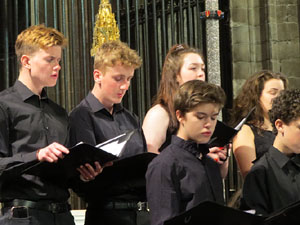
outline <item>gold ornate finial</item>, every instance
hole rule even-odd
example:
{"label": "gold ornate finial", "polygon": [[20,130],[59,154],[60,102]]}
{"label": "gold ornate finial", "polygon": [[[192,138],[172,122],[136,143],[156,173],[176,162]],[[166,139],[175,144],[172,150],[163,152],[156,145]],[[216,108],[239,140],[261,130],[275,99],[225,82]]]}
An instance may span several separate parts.
{"label": "gold ornate finial", "polygon": [[112,10],[111,5],[108,0],[101,0],[101,2],[99,6],[99,10],[97,15],[96,20],[94,27],[93,40],[93,45],[91,51],[91,56],[95,55],[98,48],[104,43],[111,40],[118,40],[120,36],[119,30],[115,19],[114,13],[112,13]]}

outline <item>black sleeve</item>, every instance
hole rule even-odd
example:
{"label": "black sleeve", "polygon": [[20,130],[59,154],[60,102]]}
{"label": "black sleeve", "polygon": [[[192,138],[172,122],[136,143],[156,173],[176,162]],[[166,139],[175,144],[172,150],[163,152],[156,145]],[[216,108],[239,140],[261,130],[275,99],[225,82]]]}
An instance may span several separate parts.
{"label": "black sleeve", "polygon": [[158,162],[157,163],[155,159],[149,166],[146,175],[146,182],[147,198],[149,205],[152,225],[163,225],[164,221],[174,217],[180,213],[180,198],[178,188],[175,181],[176,177],[174,169],[169,165],[162,162]]}
{"label": "black sleeve", "polygon": [[9,119],[7,114],[4,108],[3,108],[0,103],[0,180],[6,179],[8,178],[12,178],[16,176],[19,176],[22,171],[27,167],[37,163],[36,151],[27,153],[25,152],[14,154],[13,153],[10,146],[9,139],[10,130],[9,129]]}
{"label": "black sleeve", "polygon": [[258,166],[260,167],[253,168],[250,171],[246,176],[243,188],[243,197],[247,206],[252,209],[256,209],[256,214],[260,214],[265,215],[269,214],[271,210],[270,207],[270,200],[269,193],[267,192],[271,191],[267,189],[266,168],[262,166]]}

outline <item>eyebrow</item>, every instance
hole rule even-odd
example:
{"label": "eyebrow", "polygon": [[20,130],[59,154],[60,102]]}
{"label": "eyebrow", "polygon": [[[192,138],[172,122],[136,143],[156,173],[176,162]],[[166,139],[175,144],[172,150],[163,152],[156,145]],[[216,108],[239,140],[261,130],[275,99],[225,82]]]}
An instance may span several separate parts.
{"label": "eyebrow", "polygon": [[[196,112],[197,115],[203,115],[207,116],[209,114],[202,112]],[[220,113],[218,112],[214,113],[213,112],[212,116],[217,115]]]}
{"label": "eyebrow", "polygon": [[190,65],[204,65],[204,63],[193,63],[195,62],[188,64]]}
{"label": "eyebrow", "polygon": [[135,76],[133,75],[127,76],[123,74],[112,74],[113,77],[120,77],[124,78],[122,77],[126,78],[124,77],[132,78]]}
{"label": "eyebrow", "polygon": [[44,57],[46,58],[57,59],[55,58],[60,59],[61,59],[61,57],[57,57],[52,55],[49,55]]}
{"label": "eyebrow", "polygon": [[205,69],[205,64],[203,63],[191,63],[187,65],[190,66],[197,66],[204,67]]}
{"label": "eyebrow", "polygon": [[273,88],[273,87],[268,90],[270,91],[274,90],[278,91],[280,89],[276,88]]}

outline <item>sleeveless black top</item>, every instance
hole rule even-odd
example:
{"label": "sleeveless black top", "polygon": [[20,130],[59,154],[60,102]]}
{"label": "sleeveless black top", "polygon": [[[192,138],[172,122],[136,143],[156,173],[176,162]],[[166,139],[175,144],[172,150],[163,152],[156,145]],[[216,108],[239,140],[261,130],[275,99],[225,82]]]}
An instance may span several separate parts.
{"label": "sleeveless black top", "polygon": [[164,148],[165,148],[171,143],[171,139],[172,135],[173,135],[177,132],[173,131],[175,132],[171,132],[169,128],[167,130],[166,139],[165,141],[159,149],[159,152],[162,152]]}
{"label": "sleeveless black top", "polygon": [[254,135],[254,140],[256,151],[256,159],[260,158],[264,153],[268,151],[269,147],[272,146],[275,138],[275,134],[272,131],[264,130],[248,124],[250,127]]}

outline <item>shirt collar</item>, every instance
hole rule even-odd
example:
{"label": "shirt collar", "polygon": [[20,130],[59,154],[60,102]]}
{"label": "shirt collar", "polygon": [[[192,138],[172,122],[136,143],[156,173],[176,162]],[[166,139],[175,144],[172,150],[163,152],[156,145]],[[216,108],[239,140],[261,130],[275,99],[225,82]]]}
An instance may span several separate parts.
{"label": "shirt collar", "polygon": [[300,167],[300,155],[298,154],[296,154],[291,157],[286,156],[286,155],[274,147],[272,145],[269,150],[269,153],[272,158],[276,161],[280,168],[283,168],[286,164],[287,166],[288,162],[293,162],[296,166]]}
{"label": "shirt collar", "polygon": [[[14,85],[14,89],[18,92],[22,99],[24,101],[32,97],[33,96],[38,96],[34,93],[24,84],[21,81],[17,80],[16,81]],[[46,89],[42,89],[41,95],[41,99],[43,100],[47,100],[48,98],[47,94],[45,90]]]}
{"label": "shirt collar", "polygon": [[[89,92],[86,98],[86,100],[90,106],[92,110],[94,113],[102,110],[106,110],[106,109],[102,103],[90,92]],[[123,108],[122,104],[114,104],[114,112],[117,112],[123,109]]]}
{"label": "shirt collar", "polygon": [[300,167],[300,154],[294,154],[290,159],[299,169]]}
{"label": "shirt collar", "polygon": [[198,144],[194,141],[188,141],[184,140],[179,137],[175,135],[172,135],[172,143],[173,143],[179,147],[186,150],[194,155],[198,158],[202,159],[202,157],[206,155],[209,151],[208,145],[206,144]]}

